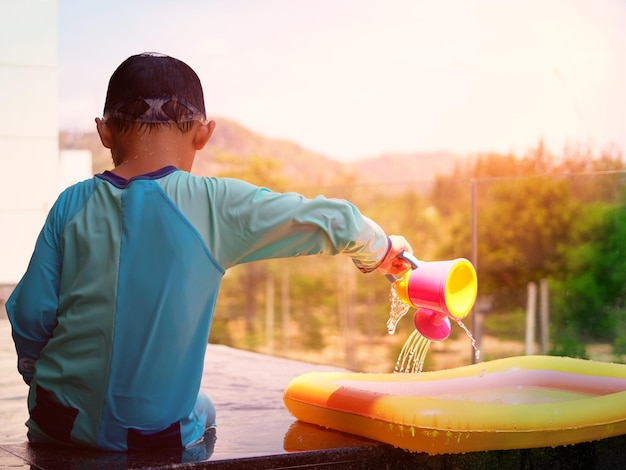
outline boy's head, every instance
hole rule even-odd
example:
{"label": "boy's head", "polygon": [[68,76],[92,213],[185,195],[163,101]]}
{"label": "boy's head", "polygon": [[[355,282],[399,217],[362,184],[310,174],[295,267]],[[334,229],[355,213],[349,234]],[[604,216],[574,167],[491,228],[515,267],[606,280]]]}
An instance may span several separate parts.
{"label": "boy's head", "polygon": [[128,58],[118,67],[110,78],[104,108],[104,120],[112,127],[121,132],[129,131],[137,122],[142,127],[151,129],[158,126],[175,124],[182,132],[187,132],[192,128],[194,120],[206,124],[206,116],[202,86],[196,73],[185,63],[177,59],[159,53],[142,53]]}

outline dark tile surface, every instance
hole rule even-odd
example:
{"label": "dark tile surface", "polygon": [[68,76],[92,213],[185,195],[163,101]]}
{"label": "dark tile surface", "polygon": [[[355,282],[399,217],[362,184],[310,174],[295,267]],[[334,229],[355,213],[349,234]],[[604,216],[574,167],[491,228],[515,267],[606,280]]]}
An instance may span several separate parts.
{"label": "dark tile surface", "polygon": [[216,432],[207,434],[204,443],[184,451],[164,450],[136,453],[115,453],[30,445],[25,442],[26,397],[27,389],[17,374],[7,320],[0,321],[0,469],[71,470],[96,470],[204,468],[227,470],[244,468],[253,470],[298,468],[349,469],[505,469],[509,470],[548,469],[626,469],[626,436],[564,447],[483,452],[454,455],[430,456],[426,454],[410,453],[379,443],[295,421],[282,404],[282,393],[290,379],[303,372],[338,369],[276,358],[214,345],[208,345],[202,388],[214,401],[218,412]]}
{"label": "dark tile surface", "polygon": [[[237,443],[220,442],[219,430],[207,433],[204,443],[187,450],[166,450],[124,453],[103,452],[27,443],[0,445],[0,468],[75,469],[137,469],[156,468],[160,469],[177,468],[278,468],[320,465],[330,469],[334,465],[344,468],[368,468],[366,464],[380,455],[379,448],[387,447],[374,442],[310,425],[292,420],[292,424],[288,428],[286,433],[282,433],[282,429],[267,428],[262,423],[255,427],[248,427],[245,431],[253,431],[257,434],[268,434],[283,443],[280,449],[270,452],[262,450],[257,453],[250,452],[243,440],[248,436],[244,431],[240,435],[242,447],[246,452],[238,453]],[[235,445],[228,452],[224,451],[227,445]],[[224,448],[221,453],[216,452],[220,445]]]}
{"label": "dark tile surface", "polygon": [[[7,320],[0,319],[0,469],[21,467],[15,465],[26,462],[39,469],[79,468],[171,468],[196,462],[228,462],[265,457],[291,459],[293,451],[285,447],[285,437],[291,435],[296,446],[306,444],[308,452],[321,455],[328,449],[358,448],[372,446],[371,441],[330,431],[322,431],[323,439],[317,441],[305,433],[295,437],[291,428],[295,421],[283,405],[282,396],[284,388],[293,377],[309,371],[329,371],[341,369],[272,357],[216,345],[207,346],[201,389],[214,401],[217,411],[217,431],[205,439],[205,443],[184,451],[168,451],[128,454],[95,452],[75,449],[28,445],[25,438],[26,430],[24,423],[27,419],[26,398],[28,389],[15,369],[16,361]],[[315,428],[313,434],[318,437],[320,430]]]}
{"label": "dark tile surface", "polygon": [[181,451],[163,451],[140,453],[109,453],[22,444],[0,446],[0,469],[44,469],[48,470],[75,469],[79,470],[102,469],[122,470],[127,469],[181,469],[185,468],[223,470],[240,469],[244,468],[253,470],[298,468],[317,469],[415,469],[434,470],[445,469],[570,470],[597,470],[626,468],[626,454],[623,450],[626,443],[626,436],[622,436],[564,447],[483,452],[463,454],[430,456],[426,454],[410,453],[384,445],[363,442],[351,437],[299,423],[303,427],[296,432],[303,433],[303,441],[314,446],[321,442],[321,448],[238,458],[213,456],[205,460],[186,460]]}

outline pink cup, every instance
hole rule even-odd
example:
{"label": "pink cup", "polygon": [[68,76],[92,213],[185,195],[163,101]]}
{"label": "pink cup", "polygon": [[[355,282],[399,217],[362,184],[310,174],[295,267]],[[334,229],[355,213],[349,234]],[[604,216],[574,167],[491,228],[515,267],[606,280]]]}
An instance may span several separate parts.
{"label": "pink cup", "polygon": [[398,297],[406,303],[416,308],[422,308],[444,313],[454,319],[461,319],[468,315],[474,304],[477,292],[477,277],[473,265],[466,259],[460,258],[452,260],[428,262],[420,262],[418,267],[409,272],[402,278],[395,281],[394,286]]}

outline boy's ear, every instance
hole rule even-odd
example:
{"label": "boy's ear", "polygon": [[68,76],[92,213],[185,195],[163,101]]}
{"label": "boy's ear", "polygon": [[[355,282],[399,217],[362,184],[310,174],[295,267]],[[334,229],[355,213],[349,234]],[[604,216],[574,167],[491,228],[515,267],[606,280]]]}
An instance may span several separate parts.
{"label": "boy's ear", "polygon": [[201,150],[207,143],[211,137],[216,125],[214,121],[212,120],[207,123],[208,124],[203,124],[196,128],[195,133],[193,139],[193,145],[195,150]]}
{"label": "boy's ear", "polygon": [[101,118],[96,118],[95,120],[98,134],[102,143],[105,148],[112,149],[112,134],[111,129]]}

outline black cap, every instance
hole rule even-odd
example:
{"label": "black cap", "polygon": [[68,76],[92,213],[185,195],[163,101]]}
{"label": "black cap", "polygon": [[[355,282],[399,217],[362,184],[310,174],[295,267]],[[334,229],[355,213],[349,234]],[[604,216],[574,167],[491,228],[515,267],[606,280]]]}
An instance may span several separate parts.
{"label": "black cap", "polygon": [[185,63],[172,57],[157,53],[143,53],[128,58],[117,68],[110,78],[104,109],[104,119],[115,118],[125,121],[149,123],[165,123],[169,122],[182,123],[197,120],[206,123],[206,116],[202,86],[196,73]]}

